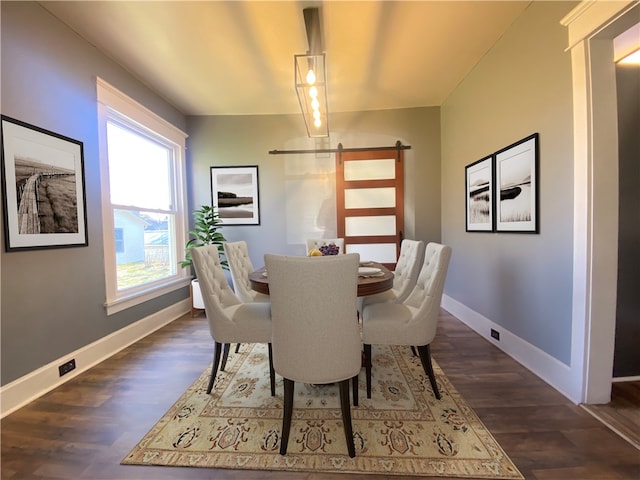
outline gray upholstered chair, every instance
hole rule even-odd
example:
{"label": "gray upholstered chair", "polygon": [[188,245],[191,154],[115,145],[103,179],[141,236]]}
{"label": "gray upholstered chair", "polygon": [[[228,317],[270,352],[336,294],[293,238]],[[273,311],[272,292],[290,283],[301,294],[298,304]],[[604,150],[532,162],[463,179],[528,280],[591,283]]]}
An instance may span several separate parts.
{"label": "gray upholstered chair", "polygon": [[344,238],[327,238],[325,239],[307,239],[306,241],[307,249],[307,253],[314,249],[320,249],[320,247],[331,244],[335,244],[339,249],[338,254],[345,254],[344,243]]}
{"label": "gray upholstered chair", "polygon": [[441,300],[451,252],[451,247],[431,242],[427,244],[423,264],[415,286],[405,301],[400,303],[392,302],[375,303],[365,306],[362,313],[362,334],[365,356],[367,398],[371,398],[372,344],[416,346],[425,372],[430,381],[436,399],[441,398],[433,370],[430,351],[430,344],[435,337]]}
{"label": "gray upholstered chair", "polygon": [[385,302],[403,302],[409,295],[415,286],[423,260],[425,251],[425,246],[424,241],[404,239],[401,244],[400,252],[394,272],[393,289],[378,294],[365,296],[359,298],[359,311],[361,312],[364,307],[369,304]]}
{"label": "gray upholstered chair", "polygon": [[193,262],[200,285],[211,335],[215,344],[215,348],[211,376],[207,390],[209,394],[214,384],[221,355],[222,344],[241,343],[269,343],[269,364],[271,387],[271,394],[275,396],[275,375],[272,361],[270,304],[262,302],[243,303],[234,293],[229,285],[224,271],[220,263],[218,250],[216,245],[206,245],[192,249]]}
{"label": "gray upholstered chair", "polygon": [[239,299],[244,303],[251,302],[270,302],[269,296],[252,290],[249,279],[249,274],[255,271],[249,255],[247,243],[244,241],[237,241],[233,242],[223,242],[224,253],[227,260],[234,290]]}
{"label": "gray upholstered chair", "polygon": [[319,257],[300,257],[265,254],[265,264],[268,272],[271,301],[273,360],[275,371],[284,378],[284,409],[280,453],[286,455],[292,416],[295,382],[318,384],[339,383],[341,408],[349,456],[354,457],[355,453],[349,397],[349,380],[353,381],[354,405],[357,405],[357,377],[361,369],[362,356],[359,327],[354,317],[357,301],[357,282],[359,255],[353,254]]}

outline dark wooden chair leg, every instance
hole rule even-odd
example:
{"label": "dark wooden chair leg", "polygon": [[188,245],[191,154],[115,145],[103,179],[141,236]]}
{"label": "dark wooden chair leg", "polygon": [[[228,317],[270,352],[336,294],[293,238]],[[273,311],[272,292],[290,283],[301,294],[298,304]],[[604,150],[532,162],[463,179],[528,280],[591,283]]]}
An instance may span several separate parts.
{"label": "dark wooden chair leg", "polygon": [[426,375],[428,376],[435,396],[439,401],[441,399],[441,395],[438,389],[436,380],[432,364],[430,350],[430,345],[425,345],[423,346],[419,346],[418,349],[420,356],[421,362]]}
{"label": "dark wooden chair leg", "polygon": [[239,351],[241,344],[240,343],[236,344],[236,346],[235,353],[239,353]]}
{"label": "dark wooden chair leg", "polygon": [[366,390],[367,398],[370,399],[371,397],[371,378],[372,360],[371,355],[372,357],[372,349],[371,345],[364,344],[364,349],[365,360],[366,382]]}
{"label": "dark wooden chair leg", "polygon": [[222,345],[218,342],[214,342],[214,355],[211,374],[209,382],[206,393],[209,394],[211,393],[213,386],[217,373],[217,368],[220,361],[221,351]]}
{"label": "dark wooden chair leg", "polygon": [[352,388],[353,404],[354,406],[358,406],[359,402],[358,393],[359,386],[359,382],[358,375],[357,375],[352,378]]}
{"label": "dark wooden chair leg", "polygon": [[348,453],[351,458],[355,457],[355,449],[351,416],[351,410],[349,396],[349,378],[340,382],[339,383],[341,406],[346,442],[347,443]]}
{"label": "dark wooden chair leg", "polygon": [[294,381],[285,378],[283,379],[284,385],[284,395],[283,418],[281,437],[280,454],[285,455],[287,451],[290,430],[291,426],[293,402],[294,386]]}
{"label": "dark wooden chair leg", "polygon": [[268,345],[269,367],[270,378],[271,396],[275,396],[275,372],[273,364],[272,355],[272,345],[270,342]]}
{"label": "dark wooden chair leg", "polygon": [[411,350],[414,356],[419,356],[415,346],[411,346]]}
{"label": "dark wooden chair leg", "polygon": [[224,343],[224,350],[222,358],[222,361],[220,369],[221,371],[225,371],[225,369],[229,353],[230,347],[230,343],[226,343],[225,345]]}

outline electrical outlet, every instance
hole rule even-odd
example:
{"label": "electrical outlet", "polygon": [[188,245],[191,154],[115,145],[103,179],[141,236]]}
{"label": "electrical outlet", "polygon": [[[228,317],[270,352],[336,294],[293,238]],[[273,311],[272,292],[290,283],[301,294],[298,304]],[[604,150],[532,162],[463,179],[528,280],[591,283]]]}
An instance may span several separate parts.
{"label": "electrical outlet", "polygon": [[498,342],[500,339],[500,334],[497,330],[493,329],[491,329],[491,337],[497,340]]}
{"label": "electrical outlet", "polygon": [[67,362],[59,366],[59,375],[60,377],[68,373],[76,368],[76,366],[75,359],[72,359]]}

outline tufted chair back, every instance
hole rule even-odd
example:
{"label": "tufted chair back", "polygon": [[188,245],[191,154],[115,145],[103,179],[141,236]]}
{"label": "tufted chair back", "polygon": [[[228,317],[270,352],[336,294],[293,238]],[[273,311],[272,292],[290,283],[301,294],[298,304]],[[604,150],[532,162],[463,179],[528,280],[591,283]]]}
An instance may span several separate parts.
{"label": "tufted chair back", "polygon": [[419,240],[412,240],[404,239],[401,244],[400,254],[395,268],[393,289],[396,296],[396,301],[402,302],[408,297],[416,283],[423,259],[425,251],[425,245],[423,241]]}
{"label": "tufted chair back", "polygon": [[218,249],[216,245],[206,245],[192,249],[193,263],[200,286],[212,337],[216,339],[226,337],[225,331],[231,328],[231,319],[226,311],[227,308],[242,303],[229,286],[226,276],[220,262]]}
{"label": "tufted chair back", "polygon": [[330,383],[353,377],[360,369],[360,336],[358,324],[355,320],[359,254],[319,258],[265,254],[265,264],[268,270],[273,330],[274,366],[277,372],[292,380],[316,384]]}
{"label": "tufted chair back", "polygon": [[[240,343],[244,342],[271,343],[271,334],[270,307],[268,303],[243,303],[234,293],[229,285],[224,271],[220,263],[217,246],[213,245],[205,245],[191,250],[197,276],[199,281],[208,320],[212,336],[215,340],[224,343]],[[269,320],[264,323],[263,318]]]}
{"label": "tufted chair back", "polygon": [[414,341],[417,346],[430,343],[435,336],[438,316],[449,262],[451,254],[451,247],[432,242],[426,245],[424,261],[415,286],[404,303],[408,307],[415,309],[412,322],[419,326],[420,334]]}
{"label": "tufted chair back", "polygon": [[242,302],[269,302],[269,296],[262,294],[251,289],[249,278],[249,274],[255,270],[249,256],[247,243],[244,241],[237,241],[235,242],[227,242],[223,243],[223,248],[228,264],[235,293]]}
{"label": "tufted chair back", "polygon": [[384,292],[359,298],[359,313],[367,305],[384,302],[403,302],[409,295],[415,286],[423,260],[425,251],[425,246],[424,241],[404,239],[401,244],[400,252],[394,272],[394,281],[392,289]]}

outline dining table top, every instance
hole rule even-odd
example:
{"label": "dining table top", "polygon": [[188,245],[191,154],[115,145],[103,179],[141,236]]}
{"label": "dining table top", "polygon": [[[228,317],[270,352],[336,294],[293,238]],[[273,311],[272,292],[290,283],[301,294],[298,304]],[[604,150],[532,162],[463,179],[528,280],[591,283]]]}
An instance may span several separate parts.
{"label": "dining table top", "polygon": [[[363,274],[358,276],[357,293],[359,297],[371,295],[383,292],[389,290],[393,287],[394,273],[382,264],[375,262],[360,262],[361,269],[370,269],[372,268],[379,269],[379,272]],[[249,280],[252,289],[260,293],[269,295],[269,280],[265,267],[263,267],[249,274]]]}

